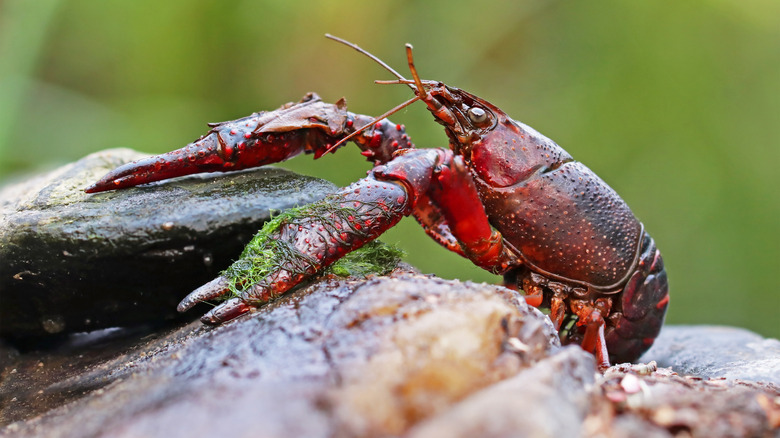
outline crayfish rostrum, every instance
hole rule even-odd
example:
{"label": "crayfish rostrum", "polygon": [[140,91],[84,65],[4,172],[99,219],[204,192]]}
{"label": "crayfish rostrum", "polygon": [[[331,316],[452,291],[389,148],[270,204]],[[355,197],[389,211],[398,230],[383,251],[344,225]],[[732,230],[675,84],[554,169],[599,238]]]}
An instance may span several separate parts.
{"label": "crayfish rostrum", "polygon": [[[369,56],[399,79],[381,82],[407,84],[415,94],[414,98],[378,118],[348,112],[344,99],[330,105],[311,92],[299,102],[232,121],[214,124],[206,135],[182,149],[120,166],[85,191],[90,192],[112,190],[199,172],[235,170],[283,161],[303,152],[313,153],[316,159],[351,139],[374,166],[366,177],[309,207],[310,213],[287,218],[265,233],[263,245],[257,250],[249,251],[221,276],[192,292],[178,305],[181,312],[204,300],[227,299],[204,316],[202,321],[218,325],[271,300],[374,239],[411,213],[435,241],[487,270],[503,276],[506,286],[524,290],[528,304],[550,308],[550,317],[565,343],[576,343],[595,354],[602,368],[612,361],[633,361],[650,346],[659,332],[669,301],[667,277],[659,250],[624,201],[604,181],[551,140],[511,118],[493,104],[457,88],[419,78],[412,59],[411,45],[407,45],[408,63],[413,79],[409,80],[357,45],[331,37]],[[384,117],[416,100],[423,101],[449,138],[449,149],[416,149],[402,126],[391,123]]]}

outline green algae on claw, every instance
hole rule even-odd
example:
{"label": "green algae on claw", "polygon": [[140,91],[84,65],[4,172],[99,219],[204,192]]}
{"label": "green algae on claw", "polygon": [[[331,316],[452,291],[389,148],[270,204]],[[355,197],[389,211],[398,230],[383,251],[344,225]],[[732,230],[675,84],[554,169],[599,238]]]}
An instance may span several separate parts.
{"label": "green algae on claw", "polygon": [[[240,298],[243,289],[250,285],[261,284],[267,276],[283,268],[293,275],[309,273],[320,263],[297,250],[292,243],[281,239],[274,238],[274,234],[284,226],[303,226],[312,218],[322,220],[327,224],[343,223],[346,217],[357,214],[357,210],[350,207],[343,207],[335,209],[327,203],[319,202],[286,210],[264,224],[263,228],[258,232],[246,247],[238,260],[221,274],[229,280],[231,296]],[[375,240],[367,243],[361,247],[348,253],[332,265],[326,268],[323,272],[345,277],[350,276],[364,277],[370,274],[385,274],[395,268],[405,254],[401,249]]]}

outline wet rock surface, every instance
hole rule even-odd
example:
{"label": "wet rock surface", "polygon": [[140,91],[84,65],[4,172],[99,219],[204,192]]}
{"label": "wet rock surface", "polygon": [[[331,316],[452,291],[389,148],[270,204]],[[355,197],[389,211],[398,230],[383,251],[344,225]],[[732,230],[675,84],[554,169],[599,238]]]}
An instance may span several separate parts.
{"label": "wet rock surface", "polygon": [[679,375],[670,369],[647,365],[619,365],[597,374],[593,357],[576,347],[560,347],[548,318],[526,305],[516,293],[500,287],[443,280],[397,268],[391,276],[363,279],[327,277],[290,293],[274,303],[219,327],[208,327],[196,322],[151,331],[109,330],[88,335],[74,335],[58,348],[17,354],[11,348],[0,349],[0,436],[28,437],[177,436],[188,437],[211,436],[317,436],[498,437],[510,436],[673,437],[780,436],[780,389],[772,383]]}
{"label": "wet rock surface", "polygon": [[210,174],[186,177],[124,190],[90,195],[83,192],[84,188],[115,167],[144,155],[126,149],[117,149],[94,154],[42,176],[0,190],[0,337],[23,338],[158,321],[176,317],[175,307],[179,300],[194,288],[210,280],[238,255],[245,244],[269,217],[269,212],[313,202],[336,189],[331,183],[274,168],[267,168],[227,174]]}
{"label": "wet rock surface", "polygon": [[655,360],[661,367],[670,367],[681,374],[710,378],[720,378],[770,382],[780,386],[780,339],[766,339],[756,333],[740,328],[717,326],[666,326],[661,332],[655,344],[640,360]]}
{"label": "wet rock surface", "polygon": [[[493,286],[457,282],[398,272],[391,278],[382,277],[372,280],[327,280],[299,290],[266,307],[224,325],[210,328],[195,322],[140,338],[107,339],[102,346],[66,346],[62,350],[20,355],[2,371],[0,419],[7,425],[0,433],[30,436],[381,436],[402,434],[424,419],[435,417],[472,393],[527,369],[559,349],[550,321],[509,290]],[[579,365],[592,380],[593,359],[578,351]]]}

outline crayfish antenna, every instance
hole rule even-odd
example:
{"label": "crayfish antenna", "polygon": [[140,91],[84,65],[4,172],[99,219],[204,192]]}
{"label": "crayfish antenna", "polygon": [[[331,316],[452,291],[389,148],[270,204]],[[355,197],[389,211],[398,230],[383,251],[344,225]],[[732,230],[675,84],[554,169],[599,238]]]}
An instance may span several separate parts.
{"label": "crayfish antenna", "polygon": [[406,43],[407,60],[414,79],[413,81],[408,80],[380,59],[374,55],[355,44],[335,36],[325,33],[326,37],[352,48],[362,54],[368,57],[377,63],[399,79],[396,81],[377,81],[378,83],[395,84],[406,84],[414,91],[415,97],[395,107],[379,116],[373,121],[338,141],[324,152],[321,156],[330,152],[357,135],[386,118],[418,100],[425,100],[427,93],[413,63],[411,44]]}
{"label": "crayfish antenna", "polygon": [[385,69],[401,80],[406,80],[403,76],[383,61],[374,55],[362,48],[355,44],[327,33],[324,35],[328,38],[338,42],[352,48],[362,54],[368,57],[377,63]]}
{"label": "crayfish antenna", "polygon": [[417,89],[416,94],[422,99],[427,93],[424,88],[422,81],[419,76],[415,66],[412,53],[413,47],[411,44],[407,43],[405,46],[406,50],[408,65],[411,73],[416,85]]}

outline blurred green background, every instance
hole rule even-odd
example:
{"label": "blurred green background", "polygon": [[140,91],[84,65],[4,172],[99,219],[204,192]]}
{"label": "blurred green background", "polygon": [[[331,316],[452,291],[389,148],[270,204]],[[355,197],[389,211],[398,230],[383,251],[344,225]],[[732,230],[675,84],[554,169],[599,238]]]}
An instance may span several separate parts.
{"label": "blurred green background", "polygon": [[[298,99],[307,91],[316,91],[328,102],[346,95],[351,111],[377,116],[412,95],[407,87],[374,85],[372,80],[393,78],[364,57],[323,37],[326,31],[356,42],[405,72],[403,43],[413,42],[420,75],[471,91],[552,138],[614,187],[644,223],[663,251],[673,293],[668,322],[738,325],[779,338],[780,203],[780,2],[773,0],[663,0],[639,2],[621,0],[481,2],[444,0],[412,1],[132,1],[3,0],[0,7],[0,178],[7,182],[21,175],[71,161],[97,150],[121,146],[156,153],[178,148],[206,132],[205,123],[232,119]],[[412,219],[406,219],[383,240],[401,242],[412,265],[445,277],[493,282],[499,280],[430,242]],[[283,166],[345,185],[365,175],[368,166],[353,146],[315,162],[302,156]],[[446,136],[420,103],[391,118],[405,125],[419,147],[446,146]]]}

